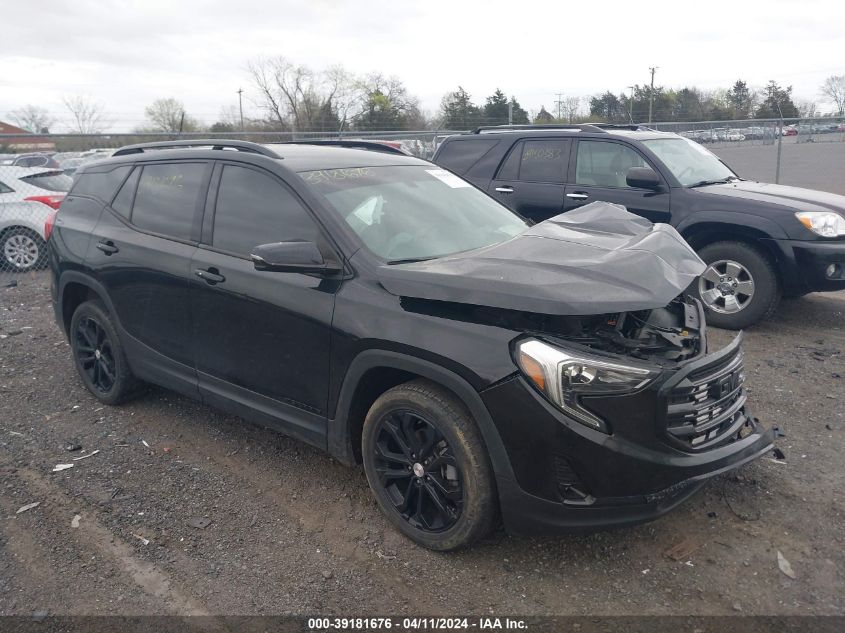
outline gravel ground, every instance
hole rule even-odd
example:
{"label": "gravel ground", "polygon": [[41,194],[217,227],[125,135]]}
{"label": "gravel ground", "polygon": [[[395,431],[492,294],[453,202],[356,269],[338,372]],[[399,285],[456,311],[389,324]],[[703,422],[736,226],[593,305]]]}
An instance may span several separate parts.
{"label": "gravel ground", "polygon": [[[499,532],[469,551],[443,555],[419,549],[389,528],[371,499],[362,470],[345,468],[313,448],[160,389],[119,408],[102,407],[82,386],[71,365],[68,346],[53,321],[46,275],[20,277],[18,286],[0,290],[0,614],[28,615],[45,609],[52,614],[426,614],[617,615],[844,614],[845,565],[843,444],[845,384],[845,293],[811,295],[785,303],[774,319],[747,332],[746,343],[750,400],[759,419],[786,432],[780,443],[786,463],[764,459],[716,480],[675,512],[649,525],[595,534],[517,540]],[[778,551],[792,564],[794,580],[778,569]],[[711,330],[711,344],[726,344],[731,333]],[[51,472],[58,463],[75,463],[70,470]],[[41,505],[17,514],[19,508],[37,501]],[[81,451],[66,451],[67,444],[81,444]]]}

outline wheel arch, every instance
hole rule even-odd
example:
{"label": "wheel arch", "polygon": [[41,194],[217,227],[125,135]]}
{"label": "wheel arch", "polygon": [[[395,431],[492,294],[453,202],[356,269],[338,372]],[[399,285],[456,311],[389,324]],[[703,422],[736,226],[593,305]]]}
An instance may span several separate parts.
{"label": "wheel arch", "polygon": [[94,299],[98,299],[104,303],[112,317],[118,321],[106,291],[100,283],[86,275],[75,271],[67,271],[60,276],[58,295],[58,315],[60,315],[64,333],[68,336],[71,320],[74,312],[81,303]]}
{"label": "wheel arch", "polygon": [[461,376],[435,363],[401,353],[385,350],[366,350],[358,355],[351,363],[342,383],[333,419],[329,419],[328,448],[330,453],[344,463],[351,464],[360,462],[360,440],[364,417],[375,399],[388,389],[413,379],[422,378],[429,380],[454,395],[469,411],[479,428],[496,477],[500,478],[513,479],[513,472],[503,444],[496,428],[478,392]]}
{"label": "wheel arch", "polygon": [[774,264],[781,282],[789,286],[794,282],[796,263],[793,255],[782,248],[777,240],[788,238],[781,228],[770,220],[749,214],[742,217],[750,221],[742,224],[730,221],[732,214],[722,214],[700,219],[677,227],[679,232],[694,250],[698,251],[708,245],[723,241],[742,242],[757,249]]}

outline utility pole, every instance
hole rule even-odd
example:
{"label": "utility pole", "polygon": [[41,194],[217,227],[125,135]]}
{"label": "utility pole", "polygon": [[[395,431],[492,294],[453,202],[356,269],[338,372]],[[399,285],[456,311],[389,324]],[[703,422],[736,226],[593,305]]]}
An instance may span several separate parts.
{"label": "utility pole", "polygon": [[244,130],[243,109],[242,104],[242,95],[243,91],[240,87],[237,92],[239,99],[240,124],[241,131],[243,132]]}
{"label": "utility pole", "polygon": [[630,123],[634,124],[633,117],[633,98],[635,86],[628,86],[629,90],[629,119]]}
{"label": "utility pole", "polygon": [[511,126],[513,125],[513,101],[508,102],[508,125]]}
{"label": "utility pole", "polygon": [[656,70],[660,67],[650,67],[651,79],[650,87],[649,104],[649,109],[648,124],[651,125],[652,121],[653,110],[654,94],[654,77]]}
{"label": "utility pole", "polygon": [[556,103],[557,107],[557,118],[559,121],[562,117],[562,101],[563,93],[556,93],[557,99],[555,103]]}

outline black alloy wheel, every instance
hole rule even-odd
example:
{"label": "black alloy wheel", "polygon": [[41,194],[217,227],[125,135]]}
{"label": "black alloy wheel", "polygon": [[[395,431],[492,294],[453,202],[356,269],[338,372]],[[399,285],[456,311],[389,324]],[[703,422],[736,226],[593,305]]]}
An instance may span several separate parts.
{"label": "black alloy wheel", "polygon": [[451,448],[441,432],[434,424],[415,412],[407,410],[394,410],[386,414],[377,425],[374,463],[379,480],[397,512],[414,528],[427,532],[441,532],[453,526],[459,520],[464,504],[464,498],[461,474]]}
{"label": "black alloy wheel", "polygon": [[452,393],[436,383],[420,378],[390,388],[378,397],[369,409],[363,424],[361,446],[363,463],[368,482],[378,504],[388,521],[403,534],[418,544],[436,551],[450,551],[471,545],[489,533],[497,519],[498,501],[491,462],[477,423],[464,403]]}
{"label": "black alloy wheel", "polygon": [[74,345],[77,361],[82,370],[87,374],[90,384],[103,394],[108,393],[114,385],[117,375],[112,343],[104,327],[95,318],[88,316],[79,320],[74,335],[76,339]]}
{"label": "black alloy wheel", "polygon": [[120,404],[144,392],[145,385],[133,375],[128,363],[112,317],[105,305],[100,300],[89,300],[79,305],[74,311],[68,331],[75,367],[87,389],[102,402],[111,405]]}

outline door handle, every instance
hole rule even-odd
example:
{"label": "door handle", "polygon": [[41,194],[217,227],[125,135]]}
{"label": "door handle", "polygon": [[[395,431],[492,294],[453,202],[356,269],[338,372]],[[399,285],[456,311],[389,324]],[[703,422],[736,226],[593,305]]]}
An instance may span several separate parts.
{"label": "door handle", "polygon": [[119,248],[112,242],[108,240],[101,240],[96,246],[97,249],[101,251],[106,255],[111,255],[118,252]]}
{"label": "door handle", "polygon": [[194,272],[196,276],[202,279],[211,285],[224,282],[226,277],[218,273],[220,272],[213,268],[208,270],[200,269],[196,269]]}
{"label": "door handle", "polygon": [[569,193],[565,196],[572,199],[581,200],[587,199],[590,195],[583,193]]}
{"label": "door handle", "polygon": [[514,189],[512,187],[506,186],[502,186],[504,187],[497,187],[496,186],[495,191],[501,193],[513,193]]}

